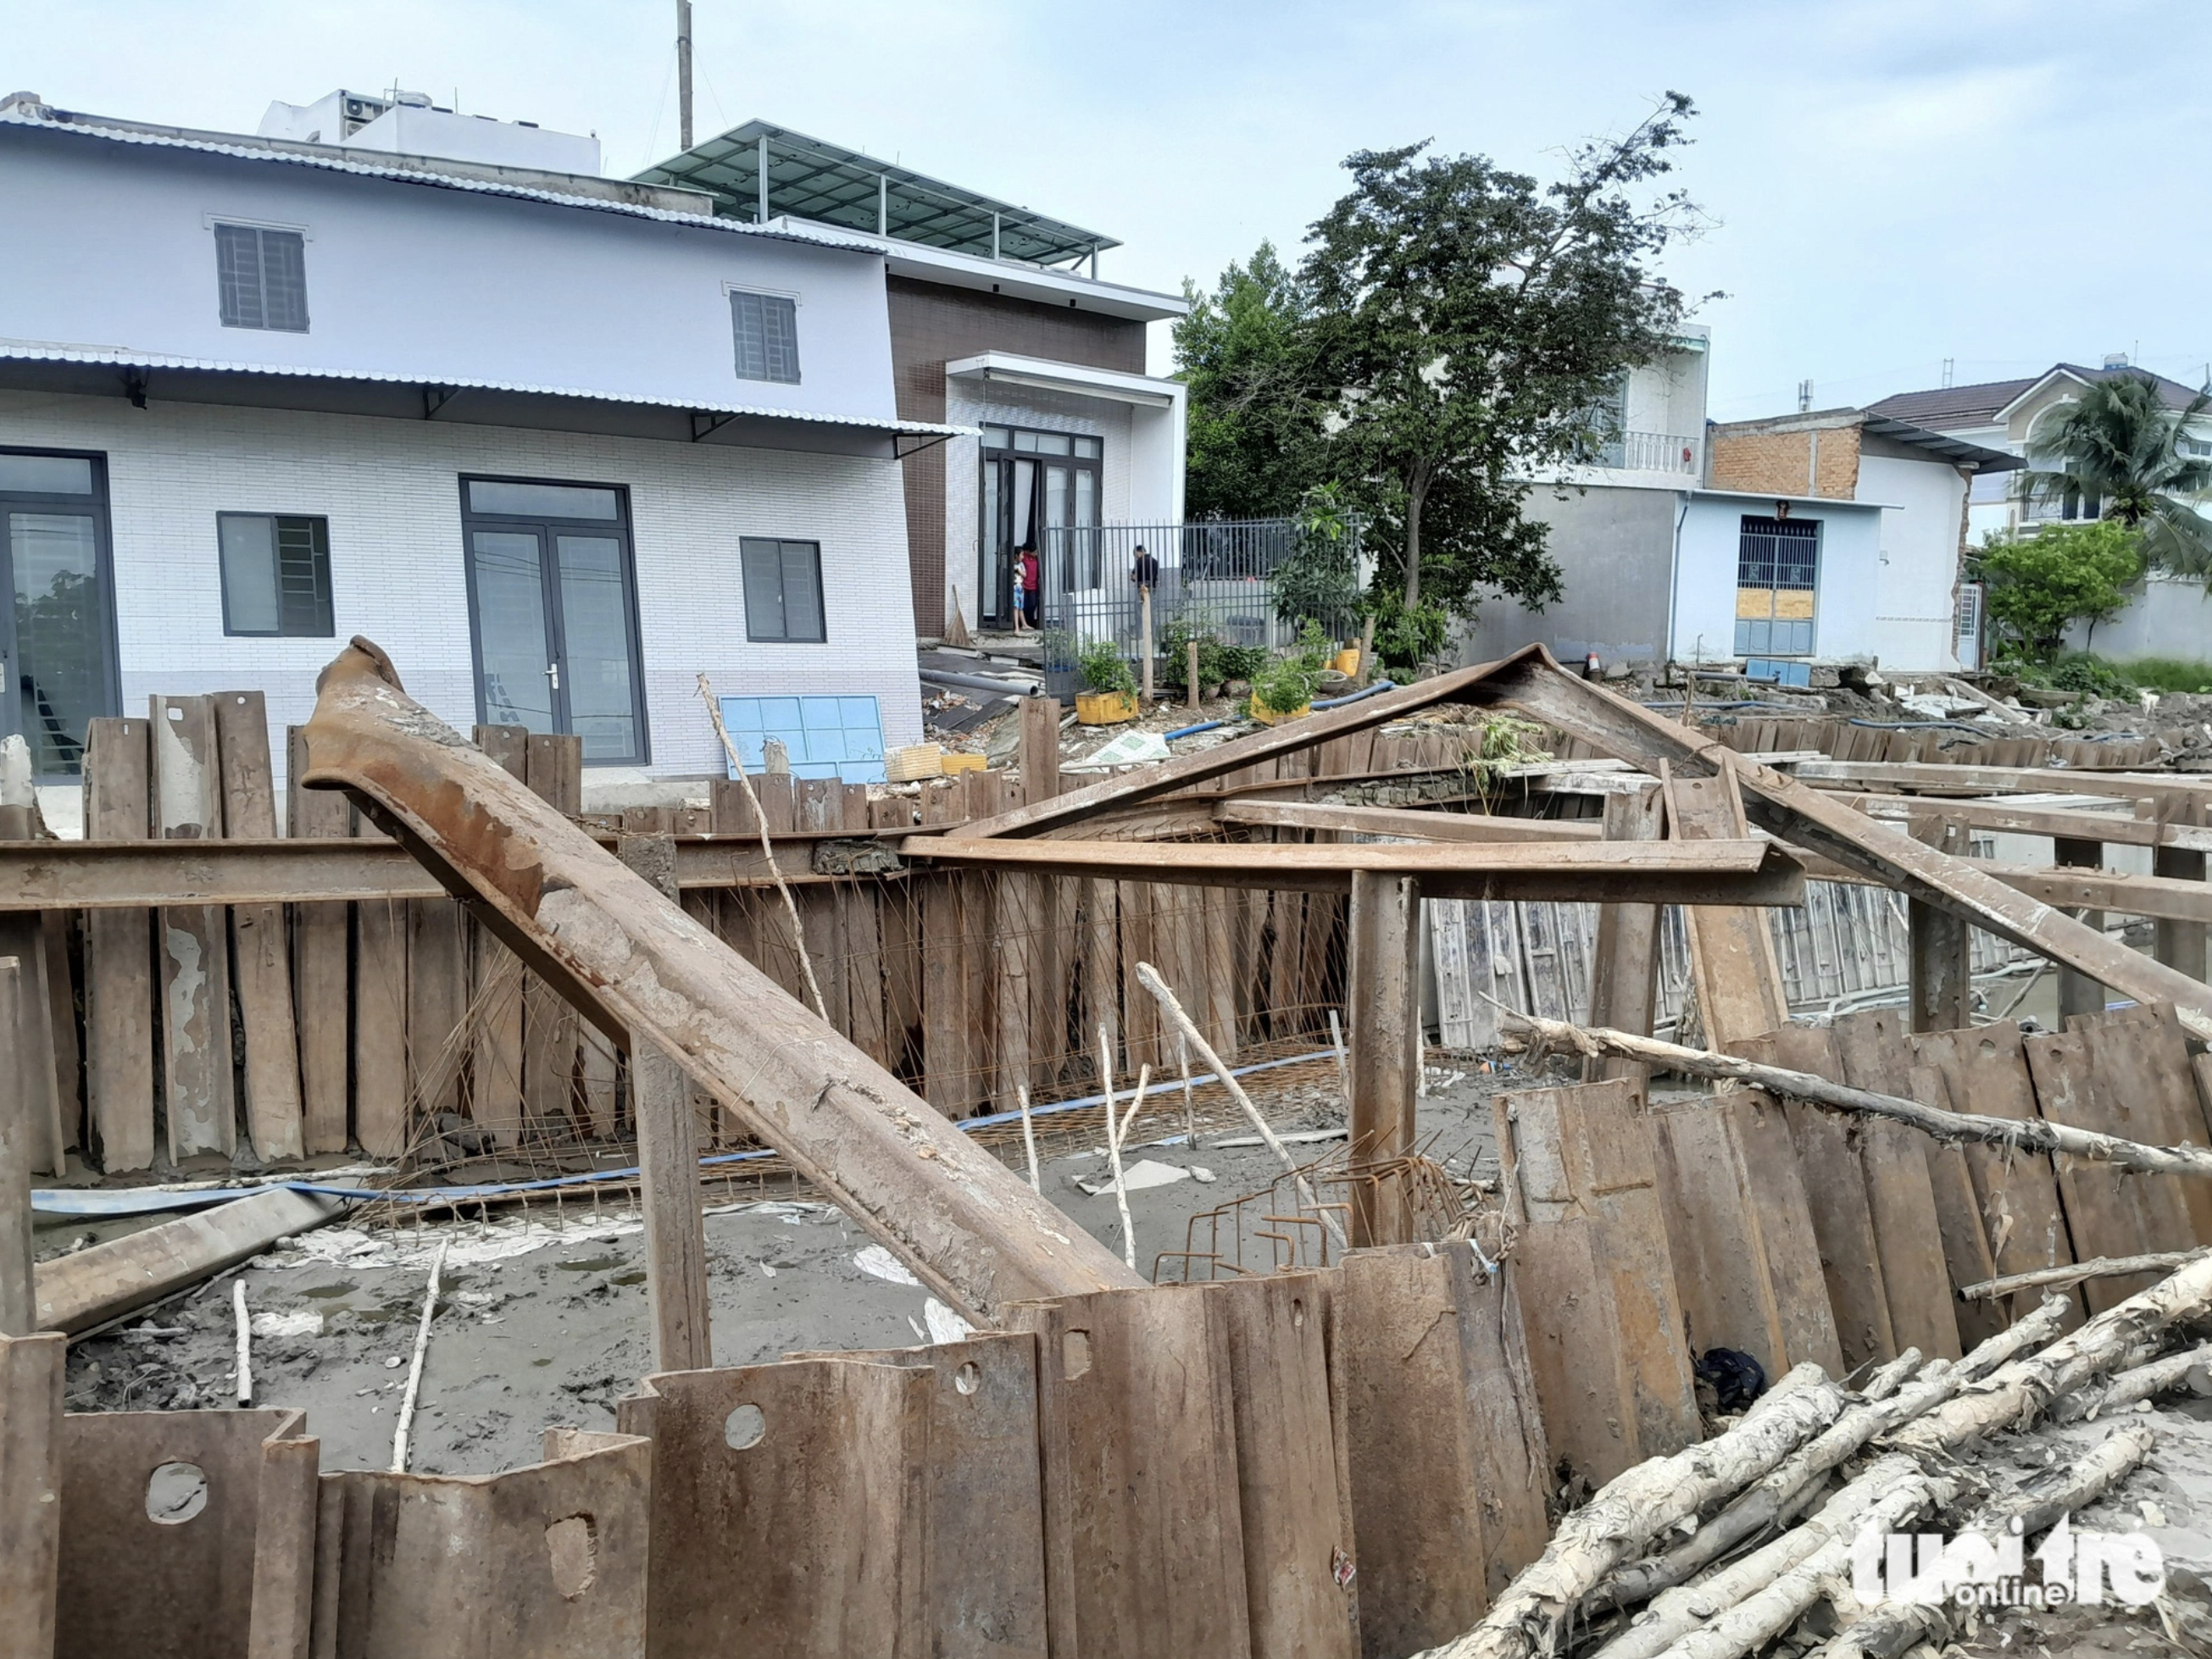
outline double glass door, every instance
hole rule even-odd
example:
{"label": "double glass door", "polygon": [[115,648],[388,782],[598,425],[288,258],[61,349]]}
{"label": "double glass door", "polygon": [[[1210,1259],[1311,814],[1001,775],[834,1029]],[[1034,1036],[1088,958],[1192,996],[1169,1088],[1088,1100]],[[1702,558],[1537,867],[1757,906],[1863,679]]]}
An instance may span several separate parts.
{"label": "double glass door", "polygon": [[0,559],[11,601],[0,624],[0,651],[8,692],[0,731],[22,736],[28,744],[35,777],[63,779],[80,774],[88,720],[119,712],[112,596],[106,555],[107,527],[103,462],[94,456],[0,450]]}
{"label": "double glass door", "polygon": [[479,715],[484,722],[580,735],[586,763],[642,763],[649,757],[639,671],[633,570],[626,495],[618,488],[472,478],[463,483]]}
{"label": "double glass door", "polygon": [[1036,553],[1045,594],[1054,599],[1097,588],[1101,581],[1099,537],[1102,440],[1094,436],[986,426],[982,443],[982,545],[978,590],[982,622],[987,628],[1011,626],[1014,562],[1024,546]]}

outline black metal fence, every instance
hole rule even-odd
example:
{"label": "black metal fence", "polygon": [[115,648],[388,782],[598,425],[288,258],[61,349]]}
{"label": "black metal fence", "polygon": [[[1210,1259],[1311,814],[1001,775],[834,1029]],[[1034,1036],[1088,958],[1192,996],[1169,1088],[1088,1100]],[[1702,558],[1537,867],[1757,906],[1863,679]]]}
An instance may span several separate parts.
{"label": "black metal fence", "polygon": [[[1174,525],[1047,528],[1040,560],[1046,691],[1065,698],[1079,689],[1076,654],[1086,646],[1106,641],[1133,664],[1141,653],[1142,607],[1138,572],[1140,556],[1153,562],[1152,622],[1154,650],[1162,651],[1171,635],[1208,635],[1236,646],[1276,648],[1292,643],[1297,630],[1277,616],[1275,575],[1295,550],[1296,526],[1290,519],[1206,521]],[[1358,633],[1358,621],[1351,613],[1322,623],[1337,639]]]}

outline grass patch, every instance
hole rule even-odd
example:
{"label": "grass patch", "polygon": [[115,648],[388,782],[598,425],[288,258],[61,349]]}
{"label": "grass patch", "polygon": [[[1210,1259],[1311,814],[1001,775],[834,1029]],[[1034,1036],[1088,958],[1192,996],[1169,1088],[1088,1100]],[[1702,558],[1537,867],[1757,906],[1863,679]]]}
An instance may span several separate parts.
{"label": "grass patch", "polygon": [[2212,693],[2212,663],[2171,658],[2154,657],[2134,659],[2116,665],[2120,673],[2137,687],[2163,693]]}

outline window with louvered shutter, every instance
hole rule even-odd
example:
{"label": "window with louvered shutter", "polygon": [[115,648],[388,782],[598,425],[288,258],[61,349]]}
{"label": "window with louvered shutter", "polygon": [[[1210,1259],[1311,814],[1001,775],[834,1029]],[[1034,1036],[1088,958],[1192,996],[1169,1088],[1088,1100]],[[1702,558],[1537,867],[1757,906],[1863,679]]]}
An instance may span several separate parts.
{"label": "window with louvered shutter", "polygon": [[732,290],[731,295],[737,377],[743,379],[796,385],[800,380],[794,301],[788,298]]}
{"label": "window with louvered shutter", "polygon": [[304,238],[297,232],[220,223],[215,226],[221,322],[227,326],[289,331],[308,331],[304,266]]}
{"label": "window with louvered shutter", "polygon": [[741,540],[740,550],[749,640],[757,642],[818,643],[827,641],[819,568],[818,542],[747,538]]}

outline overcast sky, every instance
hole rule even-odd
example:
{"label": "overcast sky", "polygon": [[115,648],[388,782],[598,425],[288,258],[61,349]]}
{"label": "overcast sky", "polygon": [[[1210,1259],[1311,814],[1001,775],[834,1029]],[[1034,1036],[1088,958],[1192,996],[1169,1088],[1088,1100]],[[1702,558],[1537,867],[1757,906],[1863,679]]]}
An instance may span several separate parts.
{"label": "overcast sky", "polygon": [[[1089,5],[853,0],[840,4],[695,0],[699,132],[762,116],[1118,237],[1101,275],[1164,289],[1212,277],[1266,237],[1291,250],[1341,187],[1345,154],[1426,138],[1547,175],[1567,143],[1634,123],[1668,88],[1691,94],[1702,111],[1680,175],[1713,222],[1666,270],[1687,291],[1725,290],[1698,313],[1713,331],[1711,413],[1722,419],[1784,412],[1808,377],[1822,407],[1939,384],[1947,357],[1962,385],[2118,351],[2194,384],[2212,356],[2198,182],[2208,155],[2203,75],[2212,9],[2186,4],[1765,0],[1579,4],[1563,0],[1128,1]],[[252,131],[271,98],[304,103],[332,88],[416,88],[471,111],[599,135],[608,173],[629,173],[676,149],[672,0],[386,0],[347,5],[279,0],[0,0],[0,79],[62,106],[193,126]]]}

